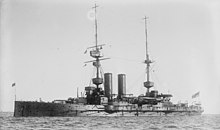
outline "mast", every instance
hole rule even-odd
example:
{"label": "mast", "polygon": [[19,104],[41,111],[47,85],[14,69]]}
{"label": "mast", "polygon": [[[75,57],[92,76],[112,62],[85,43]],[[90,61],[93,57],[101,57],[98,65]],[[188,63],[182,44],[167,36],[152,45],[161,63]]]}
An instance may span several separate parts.
{"label": "mast", "polygon": [[150,77],[149,72],[150,63],[148,62],[149,60],[148,48],[147,39],[147,17],[146,16],[144,17],[145,23],[145,29],[146,43],[146,61],[145,61],[147,65],[147,80],[149,83],[149,77],[150,79],[149,75]]}
{"label": "mast", "polygon": [[103,46],[106,44],[102,44],[98,45],[98,29],[97,14],[96,16],[97,12],[97,7],[98,7],[95,3],[95,6],[91,8],[94,9],[95,15],[95,25],[94,23],[95,27],[94,25],[95,29],[95,46],[89,47],[86,49],[91,49],[90,54],[90,56],[94,58],[95,60],[85,62],[85,63],[92,62],[93,62],[93,65],[96,69],[96,74],[95,78],[92,79],[93,85],[94,83],[97,87],[98,89],[99,87],[100,86],[98,85],[103,84],[103,79],[101,73],[101,69],[100,69],[101,67],[100,60],[105,60],[110,58],[102,58],[102,59],[100,58],[104,56],[102,55],[100,50],[102,49],[102,45]]}
{"label": "mast", "polygon": [[[102,58],[103,56],[101,52],[101,50],[105,44],[98,44],[98,29],[97,12],[97,7],[98,7],[95,3],[95,6],[91,8],[94,9],[95,17],[94,21],[95,33],[95,46],[89,47],[88,47],[85,52],[86,54],[88,48],[90,51],[90,56],[95,59],[90,61],[85,62],[83,63],[87,63],[92,62],[94,67],[95,67],[96,71],[95,73],[95,77],[93,79],[92,77],[92,82],[95,86],[96,84],[96,88],[95,88],[91,86],[85,88],[87,97],[86,96],[88,105],[89,104],[93,104],[100,105],[101,101],[101,96],[105,95],[104,94],[104,92],[101,87],[99,87],[104,81],[103,76],[103,72],[102,70],[100,61],[103,60],[110,59],[108,58]],[[91,92],[92,90],[92,94]]]}
{"label": "mast", "polygon": [[[99,52],[98,45],[98,40],[97,27],[97,13],[96,9],[98,6],[96,4],[95,2],[95,6],[91,8],[93,8],[95,12],[95,47],[97,52]],[[99,67],[100,61],[99,63],[99,58],[97,55],[96,60],[97,65],[95,66],[97,70],[96,73],[97,78],[96,76],[97,80],[99,77]],[[98,85],[97,86],[98,88]]]}
{"label": "mast", "polygon": [[[103,84],[103,79],[101,73],[101,69],[100,69],[101,67],[100,60],[104,60],[109,59],[111,58],[101,58],[104,56],[100,53],[102,52],[100,51],[105,44],[102,44],[98,45],[98,29],[97,14],[96,16],[97,12],[97,7],[98,7],[95,3],[95,6],[91,8],[94,9],[95,15],[95,25],[94,23],[95,27],[94,25],[95,29],[95,46],[89,47],[86,49],[91,49],[90,54],[91,57],[95,59],[95,60],[84,62],[85,63],[93,62],[93,65],[96,69],[96,77],[92,79],[93,85],[94,83],[97,87],[98,90],[100,84]],[[87,52],[87,51],[88,50],[84,51]]]}
{"label": "mast", "polygon": [[149,90],[152,86],[153,88],[154,83],[150,81],[150,73],[149,75],[150,71],[150,65],[152,62],[149,57],[148,50],[147,34],[147,19],[146,15],[143,19],[145,20],[145,29],[146,43],[146,59],[144,63],[146,64],[146,70],[147,76],[147,80],[148,81],[144,82],[144,87],[148,88],[147,89],[146,96],[149,96]]}
{"label": "mast", "polygon": [[79,97],[78,92],[78,86],[77,89],[77,99]]}
{"label": "mast", "polygon": [[96,9],[98,6],[96,4],[96,2],[94,7],[92,7],[95,11],[95,39],[96,51],[97,49],[98,42],[97,35],[98,37],[97,32],[97,18],[96,11],[97,13]]}

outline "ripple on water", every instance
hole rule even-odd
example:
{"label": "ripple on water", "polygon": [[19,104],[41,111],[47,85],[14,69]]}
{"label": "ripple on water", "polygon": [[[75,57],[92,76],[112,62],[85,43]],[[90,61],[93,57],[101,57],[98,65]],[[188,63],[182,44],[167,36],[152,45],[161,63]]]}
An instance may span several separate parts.
{"label": "ripple on water", "polygon": [[25,129],[23,130],[30,129],[41,129],[45,130],[54,129],[114,129],[155,129],[153,130],[162,129],[220,129],[220,115],[211,115],[193,116],[189,116],[167,117],[18,117],[13,117],[13,114],[8,114],[10,115],[3,113],[5,114],[0,114],[1,128],[2,129]]}
{"label": "ripple on water", "polygon": [[179,127],[175,125],[167,125],[163,127],[168,128],[178,129]]}

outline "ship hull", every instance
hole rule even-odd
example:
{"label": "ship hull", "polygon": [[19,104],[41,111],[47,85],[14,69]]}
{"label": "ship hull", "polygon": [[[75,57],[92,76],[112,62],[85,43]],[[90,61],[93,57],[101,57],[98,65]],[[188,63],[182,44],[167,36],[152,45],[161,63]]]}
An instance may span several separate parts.
{"label": "ship hull", "polygon": [[69,116],[82,116],[85,112],[89,113],[90,112],[94,112],[98,113],[102,111],[104,111],[104,106],[100,105],[91,105],[73,104],[67,104],[53,103],[47,102],[49,103],[43,102],[38,102],[20,101],[15,101],[14,116],[17,117],[26,117],[31,116],[35,117],[48,116],[64,116],[62,117]]}
{"label": "ship hull", "polygon": [[118,108],[113,110],[105,109],[108,108],[104,105],[94,105],[74,104],[65,104],[55,103],[37,102],[17,101],[15,101],[14,116],[17,117],[33,117],[52,116],[50,117],[56,116],[60,116],[65,117],[65,116],[69,117],[80,116],[174,116],[195,115],[200,115],[204,111],[186,110],[181,110],[177,111],[169,110],[147,110],[138,108],[130,109],[123,109],[126,108],[122,106],[123,110],[118,107]]}

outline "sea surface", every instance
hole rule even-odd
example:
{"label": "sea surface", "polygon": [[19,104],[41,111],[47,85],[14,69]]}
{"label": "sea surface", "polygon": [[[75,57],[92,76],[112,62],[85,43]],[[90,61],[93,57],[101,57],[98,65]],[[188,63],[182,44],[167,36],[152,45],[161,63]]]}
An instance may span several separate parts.
{"label": "sea surface", "polygon": [[166,116],[136,117],[13,117],[13,112],[0,112],[0,130],[15,130],[13,129],[21,130],[55,130],[53,129],[62,130],[71,130],[98,129],[102,130],[103,129],[117,130],[118,129],[145,129],[155,129],[153,130],[162,129],[202,129],[206,130],[213,129],[220,129],[220,115],[212,115],[206,114],[199,116],[178,116],[172,117]]}

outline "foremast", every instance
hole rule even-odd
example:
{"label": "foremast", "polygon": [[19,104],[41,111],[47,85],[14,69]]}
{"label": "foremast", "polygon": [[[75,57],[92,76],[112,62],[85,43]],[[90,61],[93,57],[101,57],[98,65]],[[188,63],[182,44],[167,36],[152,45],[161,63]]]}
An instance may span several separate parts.
{"label": "foremast", "polygon": [[98,89],[99,87],[99,85],[103,83],[103,78],[99,76],[101,76],[100,69],[101,65],[100,63],[100,59],[102,56],[100,50],[102,47],[103,46],[98,46],[98,39],[97,24],[97,10],[96,10],[98,6],[95,3],[95,6],[91,8],[93,8],[95,12],[95,49],[91,50],[90,52],[90,56],[96,59],[95,60],[93,63],[93,66],[97,67],[96,68],[96,77],[92,79],[93,84],[95,84]]}
{"label": "foremast", "polygon": [[147,89],[146,96],[150,96],[150,92],[149,89],[154,86],[154,83],[150,81],[150,65],[152,62],[149,57],[148,48],[147,33],[147,17],[146,16],[143,18],[145,22],[145,29],[146,43],[146,60],[144,62],[146,65],[146,71],[147,77],[147,81],[144,82],[144,87],[148,88]]}
{"label": "foremast", "polygon": [[104,56],[101,53],[101,51],[102,47],[106,44],[98,44],[98,29],[97,14],[97,10],[96,10],[98,6],[95,3],[95,6],[91,8],[94,9],[95,17],[95,36],[95,46],[93,46],[88,48],[86,48],[91,50],[90,52],[90,56],[95,59],[94,60],[85,62],[86,63],[92,62],[94,67],[95,67],[96,71],[95,73],[95,77],[93,78],[92,79],[92,83],[97,86],[96,87],[92,86],[85,87],[86,93],[87,104],[91,104],[98,105],[101,103],[101,97],[105,96],[104,95],[104,92],[100,86],[100,85],[104,83],[103,77],[103,73],[101,68],[101,64],[100,61],[103,60],[110,59],[108,58],[101,58]]}

